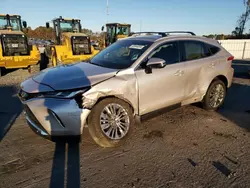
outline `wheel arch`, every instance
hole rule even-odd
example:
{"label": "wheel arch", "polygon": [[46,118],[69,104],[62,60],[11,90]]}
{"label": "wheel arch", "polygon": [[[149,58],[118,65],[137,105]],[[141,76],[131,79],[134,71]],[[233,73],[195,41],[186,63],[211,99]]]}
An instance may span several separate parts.
{"label": "wheel arch", "polygon": [[219,75],[217,76],[211,81],[210,86],[212,82],[216,80],[221,80],[225,85],[227,90],[228,86],[228,80],[226,76],[222,75]]}
{"label": "wheel arch", "polygon": [[220,80],[225,84],[226,88],[227,91],[228,87],[228,82],[229,84],[227,77],[223,75],[216,75],[218,76],[214,76],[212,80],[211,78],[211,81],[206,83],[206,85],[203,89],[202,92],[203,90],[202,95],[202,99],[203,99],[207,92],[207,91],[212,83],[216,80]]}
{"label": "wheel arch", "polygon": [[[223,103],[225,99],[225,95],[228,88],[228,80],[225,76],[221,75],[216,76],[213,80],[212,80],[207,88],[206,92],[203,97],[202,102],[201,100],[204,109],[209,110],[217,110]],[[211,106],[209,102],[208,101],[208,95],[210,98],[210,94],[209,92],[211,91],[210,88],[214,84],[216,84],[216,82],[219,83],[217,82],[222,83],[220,82],[224,83],[225,92],[223,92],[223,100],[221,101],[220,102],[219,106]]]}
{"label": "wheel arch", "polygon": [[[100,97],[92,107],[91,109],[92,111],[93,107],[97,105],[100,101],[111,98],[116,98],[121,100],[126,103],[131,107],[133,115],[135,116],[136,114],[136,110],[135,108],[130,101],[120,96],[114,95],[110,95],[106,96]],[[87,125],[89,121],[89,119],[90,113],[87,117]]]}
{"label": "wheel arch", "polygon": [[95,104],[94,107],[96,105],[101,101],[108,98],[116,98],[121,100],[127,103],[131,108],[134,115],[136,111],[135,108],[130,101],[125,98],[121,96],[113,95],[107,95],[109,96],[104,96],[99,98]]}

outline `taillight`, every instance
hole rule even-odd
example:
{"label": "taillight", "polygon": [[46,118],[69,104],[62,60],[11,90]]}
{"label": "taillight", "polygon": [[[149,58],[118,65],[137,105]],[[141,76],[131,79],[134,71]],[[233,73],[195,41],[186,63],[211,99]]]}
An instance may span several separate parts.
{"label": "taillight", "polygon": [[231,56],[226,60],[230,61],[234,60],[234,56]]}

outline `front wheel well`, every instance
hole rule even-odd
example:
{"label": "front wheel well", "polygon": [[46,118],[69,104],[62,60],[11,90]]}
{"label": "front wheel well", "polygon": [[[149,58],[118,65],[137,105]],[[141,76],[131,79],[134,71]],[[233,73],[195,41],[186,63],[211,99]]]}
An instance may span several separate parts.
{"label": "front wheel well", "polygon": [[[108,96],[100,97],[92,107],[91,110],[93,109],[95,105],[96,105],[101,101],[103,100],[112,98],[121,100],[128,104],[131,108],[133,114],[135,114],[135,110],[132,104],[127,100],[121,97],[118,97],[114,95],[112,95]],[[88,115],[87,122],[88,124],[89,121],[89,117]]]}
{"label": "front wheel well", "polygon": [[127,103],[131,108],[133,113],[134,113],[134,108],[130,101],[127,100],[121,97],[115,96],[116,95],[112,95],[108,96],[100,97],[95,104],[96,105],[97,104],[101,101],[108,98],[116,98],[121,100]]}

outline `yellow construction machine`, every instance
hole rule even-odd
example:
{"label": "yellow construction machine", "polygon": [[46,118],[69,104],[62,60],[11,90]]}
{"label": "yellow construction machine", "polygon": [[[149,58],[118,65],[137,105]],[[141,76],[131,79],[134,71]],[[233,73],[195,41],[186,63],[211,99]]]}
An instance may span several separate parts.
{"label": "yellow construction machine", "polygon": [[[131,31],[131,26],[130,24],[120,23],[107,23],[106,26],[105,43],[105,47],[106,47],[113,43],[122,38],[125,38],[129,36]],[[104,31],[104,25],[102,28],[102,31]]]}
{"label": "yellow construction machine", "polygon": [[21,22],[21,17],[20,15],[16,15],[0,14],[0,41],[1,39],[0,46],[0,76],[2,76],[5,70],[5,69],[24,68],[29,68],[30,71],[31,66],[36,65],[39,63],[40,57],[40,53],[36,46],[31,46],[28,44],[28,40],[24,33],[23,32],[22,27],[26,28],[27,27],[27,23],[25,21]]}
{"label": "yellow construction machine", "polygon": [[[89,36],[83,33],[81,33],[81,24],[79,19],[68,19],[60,17],[52,20],[53,24],[53,28],[55,35],[56,42],[55,45],[50,46],[50,50],[47,50],[48,57],[49,57],[52,63],[52,66],[56,66],[59,64],[67,64],[87,60],[99,52],[98,50],[95,50],[93,46],[91,46],[90,40]],[[45,27],[49,28],[50,24],[47,22]]]}

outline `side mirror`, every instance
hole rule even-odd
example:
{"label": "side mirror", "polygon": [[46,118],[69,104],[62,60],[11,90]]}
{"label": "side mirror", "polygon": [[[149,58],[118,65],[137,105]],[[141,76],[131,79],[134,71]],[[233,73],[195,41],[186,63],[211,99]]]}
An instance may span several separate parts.
{"label": "side mirror", "polygon": [[153,58],[149,59],[147,63],[147,67],[154,68],[164,68],[166,65],[166,61],[164,59],[158,58]]}
{"label": "side mirror", "polygon": [[46,28],[50,28],[50,26],[49,22],[46,22]]}
{"label": "side mirror", "polygon": [[24,28],[27,28],[27,22],[25,21],[22,22]]}
{"label": "side mirror", "polygon": [[101,30],[104,31],[104,26],[102,26]]}

